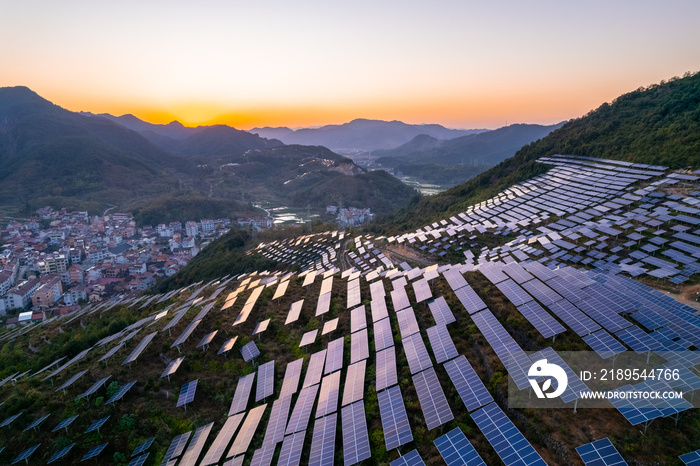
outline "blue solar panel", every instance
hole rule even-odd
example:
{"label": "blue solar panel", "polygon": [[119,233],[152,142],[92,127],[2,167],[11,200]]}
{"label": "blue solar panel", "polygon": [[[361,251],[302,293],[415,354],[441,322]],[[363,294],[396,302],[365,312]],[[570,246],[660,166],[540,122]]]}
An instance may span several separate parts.
{"label": "blue solar panel", "polygon": [[617,466],[628,465],[612,444],[608,438],[604,438],[575,448],[585,465],[596,466]]}
{"label": "blue solar panel", "polygon": [[472,418],[505,464],[539,465],[546,466],[545,462],[523,435],[496,403],[492,403],[472,413]]}
{"label": "blue solar panel", "polygon": [[434,368],[430,368],[414,375],[413,380],[428,430],[431,430],[448,422],[454,418],[453,414],[451,410],[436,374]]}
{"label": "blue solar panel", "polygon": [[700,450],[695,450],[697,451],[690,452],[679,456],[679,459],[684,462],[685,466],[700,466]]}
{"label": "blue solar panel", "polygon": [[242,347],[240,351],[245,362],[248,362],[253,359],[259,356],[260,352],[259,350],[253,341],[252,341]]}
{"label": "blue solar panel", "polygon": [[309,466],[325,466],[334,464],[335,442],[337,419],[337,412],[321,418],[315,421],[313,436],[310,453],[309,462]]}
{"label": "blue solar panel", "polygon": [[349,466],[371,457],[371,453],[364,404],[362,400],[341,408],[343,446],[344,464]]}
{"label": "blue solar panel", "polygon": [[105,448],[108,444],[108,442],[103,444],[96,446],[92,448],[85,454],[81,460],[81,462],[90,459],[94,458],[100,454]]}
{"label": "blue solar panel", "polygon": [[28,462],[29,457],[36,451],[41,444],[37,444],[20,453],[13,461],[11,464],[14,464],[19,462],[22,461]]}
{"label": "blue solar panel", "polygon": [[116,393],[105,402],[105,404],[110,404],[120,400],[130,389],[131,388],[135,385],[136,381],[133,381],[126,384],[120,386]]}
{"label": "blue solar panel", "polygon": [[458,392],[460,397],[469,411],[472,411],[493,401],[493,398],[464,355],[462,355],[454,359],[445,363],[444,366],[451,380]]}
{"label": "blue solar panel", "polygon": [[194,380],[184,384],[183,385],[180,392],[176,406],[177,407],[185,406],[194,400],[195,395],[198,382],[198,378]]}
{"label": "blue solar panel", "polygon": [[55,432],[61,429],[67,429],[67,427],[79,416],[77,415],[67,418],[61,421],[51,432]]}
{"label": "blue solar panel", "polygon": [[606,359],[623,352],[627,349],[605,330],[602,329],[583,337],[583,339],[601,358]]}
{"label": "blue solar panel", "polygon": [[92,424],[88,427],[84,433],[88,433],[93,431],[98,430],[104,425],[109,418],[111,416],[107,416],[105,417],[92,422]]}
{"label": "blue solar panel", "polygon": [[433,441],[444,460],[447,466],[458,466],[487,465],[468,440],[460,428],[456,428]]}
{"label": "blue solar panel", "polygon": [[386,449],[390,450],[398,447],[413,440],[411,429],[403,399],[399,386],[395,385],[388,389],[378,393],[378,401],[385,441]]}
{"label": "blue solar panel", "polygon": [[425,466],[425,464],[417,450],[414,449],[406,454],[391,462],[389,466]]}
{"label": "blue solar panel", "polygon": [[52,455],[47,464],[50,464],[62,458],[69,453],[69,452],[75,444],[76,443],[73,443],[61,449]]}
{"label": "blue solar panel", "polygon": [[524,304],[517,306],[518,311],[529,321],[544,338],[549,338],[565,331],[565,328],[548,313],[544,308],[534,301],[531,301]]}
{"label": "blue solar panel", "polygon": [[137,446],[132,453],[132,457],[142,453],[147,450],[151,446],[155,439],[155,437],[152,437]]}

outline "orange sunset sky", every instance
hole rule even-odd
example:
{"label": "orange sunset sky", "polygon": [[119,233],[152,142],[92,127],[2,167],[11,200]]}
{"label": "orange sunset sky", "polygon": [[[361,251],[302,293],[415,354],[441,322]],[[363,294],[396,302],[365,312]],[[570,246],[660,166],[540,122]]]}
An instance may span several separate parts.
{"label": "orange sunset sky", "polygon": [[28,1],[4,3],[0,17],[0,86],[24,85],[68,110],[118,114],[131,113],[150,122],[163,123],[176,119],[188,125],[224,123],[244,129],[260,126],[311,126],[345,122],[355,118],[396,119],[411,123],[436,123],[458,128],[497,127],[518,122],[550,124],[578,116],[623,93],[700,68],[700,1],[599,1],[577,2],[547,1],[430,1],[301,1],[297,2],[183,1]]}

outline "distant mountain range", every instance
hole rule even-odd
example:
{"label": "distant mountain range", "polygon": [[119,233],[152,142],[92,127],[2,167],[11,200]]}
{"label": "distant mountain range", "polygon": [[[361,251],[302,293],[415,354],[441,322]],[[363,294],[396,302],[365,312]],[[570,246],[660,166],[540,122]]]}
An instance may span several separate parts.
{"label": "distant mountain range", "polygon": [[422,198],[420,202],[385,220],[385,229],[376,229],[385,233],[395,232],[397,224],[409,229],[419,227],[435,219],[444,218],[445,212],[461,212],[469,206],[487,199],[509,186],[546,171],[551,167],[535,162],[540,157],[556,154],[568,154],[626,161],[635,163],[657,165],[697,170],[700,166],[700,72],[627,93],[579,118],[570,121],[541,139],[524,146],[511,157],[472,179],[438,195]]}
{"label": "distant mountain range", "polygon": [[255,128],[249,131],[265,138],[275,138],[287,144],[320,145],[336,151],[364,150],[370,151],[395,148],[410,141],[417,136],[425,135],[438,139],[451,139],[472,134],[489,131],[485,129],[449,129],[437,124],[414,125],[396,121],[389,121],[362,119],[356,119],[348,123],[337,125],[328,125],[317,128],[305,128],[294,130],[285,127],[269,128],[271,127]]}
{"label": "distant mountain range", "polygon": [[[117,205],[120,210],[135,210],[140,221],[150,223],[171,220],[199,219],[214,212],[234,217],[262,214],[251,206],[251,201],[303,207],[308,203],[317,208],[334,203],[342,194],[345,204],[385,212],[406,202],[416,192],[396,179],[368,172],[347,159],[322,147],[290,146],[224,125],[188,128],[176,122],[165,125],[150,124],[130,115],[119,117],[70,112],[44,99],[26,87],[0,88],[0,206],[4,210],[23,210],[28,213],[43,205],[84,209],[99,213],[108,206]],[[354,186],[375,194],[368,197],[352,191]]]}

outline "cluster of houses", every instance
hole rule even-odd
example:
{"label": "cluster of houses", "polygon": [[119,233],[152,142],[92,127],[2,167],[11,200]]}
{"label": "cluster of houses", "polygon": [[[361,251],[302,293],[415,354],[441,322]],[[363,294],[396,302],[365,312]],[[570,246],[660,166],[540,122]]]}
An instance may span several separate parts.
{"label": "cluster of houses", "polygon": [[13,221],[0,231],[0,316],[12,316],[31,309],[39,318],[47,312],[52,313],[70,312],[72,306],[85,302],[99,301],[117,295],[138,292],[154,285],[158,276],[172,276],[183,267],[208,243],[229,231],[231,220],[227,218],[172,223],[138,228],[131,213],[117,213],[101,216],[89,216],[87,212],[71,212],[64,208],[59,210],[46,207],[37,211],[37,216],[26,221]]}
{"label": "cluster of houses", "polygon": [[339,226],[342,228],[361,225],[369,222],[374,218],[374,214],[370,213],[370,208],[361,209],[352,207],[348,208],[338,208],[338,206],[331,205],[326,207],[326,213],[332,215],[337,215],[336,219]]}

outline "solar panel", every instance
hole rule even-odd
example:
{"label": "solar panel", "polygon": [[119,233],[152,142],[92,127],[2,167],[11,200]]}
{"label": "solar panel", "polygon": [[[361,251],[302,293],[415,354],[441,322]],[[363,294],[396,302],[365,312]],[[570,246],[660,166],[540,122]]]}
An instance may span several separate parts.
{"label": "solar panel", "polygon": [[390,463],[390,466],[425,466],[425,464],[417,450],[414,449]]}
{"label": "solar panel", "polygon": [[24,413],[20,412],[12,416],[7,417],[1,424],[0,422],[0,428],[3,428],[8,426],[15,420]]}
{"label": "solar panel", "polygon": [[316,384],[302,389],[298,397],[286,429],[285,435],[289,435],[295,433],[306,430],[316,396],[320,386]]}
{"label": "solar panel", "polygon": [[575,448],[585,465],[614,466],[618,466],[627,465],[627,464],[608,438],[604,438]]}
{"label": "solar panel", "polygon": [[176,407],[185,406],[193,401],[195,395],[198,382],[198,378],[194,380],[186,383],[181,388]]}
{"label": "solar panel", "polygon": [[129,466],[143,466],[143,465],[147,459],[150,454],[151,453],[146,453],[133,459],[131,461],[128,465]]}
{"label": "solar panel", "polygon": [[679,459],[687,466],[696,466],[700,465],[700,450],[695,450],[697,451],[690,452],[679,456]]}
{"label": "solar panel", "polygon": [[375,350],[380,351],[390,346],[393,346],[394,343],[390,320],[386,318],[379,321],[375,321],[373,326],[374,328]]}
{"label": "solar panel", "polygon": [[300,314],[304,302],[304,298],[291,304],[289,312],[285,322],[285,325],[295,322],[299,318]]}
{"label": "solar panel", "polygon": [[364,305],[362,305],[350,311],[351,323],[351,333],[353,333],[363,329],[367,327],[366,314],[366,309]]}
{"label": "solar panel", "polygon": [[253,341],[251,341],[242,347],[240,351],[243,358],[245,362],[248,362],[260,355],[260,351],[259,350]]}
{"label": "solar panel", "polygon": [[172,459],[177,458],[181,455],[193,431],[190,431],[185,433],[178,435],[173,439],[161,463],[166,463]]}
{"label": "solar panel", "polygon": [[344,337],[341,337],[337,339],[332,341],[328,344],[326,361],[325,366],[324,374],[328,374],[338,370],[342,369],[343,363]]}
{"label": "solar panel", "polygon": [[468,411],[472,411],[493,401],[493,398],[464,355],[460,356],[447,362],[443,365],[464,404]]}
{"label": "solar panel", "polygon": [[[272,444],[263,442],[263,444],[259,449],[255,450],[251,461],[249,466],[270,466],[276,449],[276,444]],[[237,457],[243,459],[244,455]]]}
{"label": "solar panel", "polygon": [[196,328],[201,322],[201,318],[200,320],[195,320],[189,324],[171,346],[171,348],[175,347],[179,347],[181,345],[186,342],[186,341]]}
{"label": "solar panel", "polygon": [[367,360],[365,359],[349,366],[346,375],[342,402],[342,406],[345,406],[349,404],[363,399],[364,385],[365,381],[366,365]]}
{"label": "solar panel", "polygon": [[167,377],[169,378],[169,376],[175,373],[180,366],[185,357],[186,356],[182,356],[178,358],[170,361],[170,362],[162,374],[160,378]]}
{"label": "solar panel", "polygon": [[27,431],[29,430],[38,428],[48,417],[50,417],[51,413],[49,413],[35,420],[26,427],[23,431]]}
{"label": "solar panel", "polygon": [[88,397],[95,393],[101,386],[105,385],[107,381],[111,378],[111,374],[95,382],[90,388],[80,395],[79,394],[78,399],[85,397]]}
{"label": "solar panel", "polygon": [[301,388],[306,388],[312,385],[318,384],[321,380],[322,375],[327,352],[325,349],[311,355],[304,380]]}
{"label": "solar panel", "polygon": [[344,464],[350,466],[371,457],[371,453],[368,434],[364,405],[362,400],[342,408],[341,414],[342,424],[343,448]]}
{"label": "solar panel", "polygon": [[29,458],[38,448],[41,444],[37,444],[27,449],[22,452],[15,458],[11,464],[13,464],[17,463],[21,461],[24,461],[28,463]]}
{"label": "solar panel", "polygon": [[212,423],[202,426],[196,430],[188,447],[179,463],[179,466],[195,466],[209,434],[213,426],[213,421]]}
{"label": "solar panel", "polygon": [[419,333],[416,333],[402,340],[404,350],[408,363],[411,374],[414,374],[432,366],[432,362],[424,343]]}
{"label": "solar panel", "polygon": [[351,356],[350,363],[353,364],[361,360],[369,357],[369,352],[368,337],[367,328],[351,334]]}
{"label": "solar panel", "polygon": [[214,331],[207,334],[202,338],[196,347],[197,348],[203,348],[203,351],[210,344],[218,332],[218,330],[214,330]]}
{"label": "solar panel", "polygon": [[396,313],[399,324],[399,328],[402,339],[419,332],[419,327],[413,309],[409,307]]}
{"label": "solar panel", "polygon": [[84,433],[86,434],[100,429],[106,422],[110,417],[109,415],[107,416],[97,420],[93,421],[90,425],[85,431]]}
{"label": "solar panel", "polygon": [[371,301],[371,307],[372,321],[376,322],[388,317],[388,313],[386,303],[384,296],[379,298]]}
{"label": "solar panel", "polygon": [[83,457],[81,460],[81,462],[91,459],[95,458],[96,457],[105,449],[109,442],[104,443],[91,448]]}
{"label": "solar panel", "polygon": [[235,456],[244,454],[247,450],[252,440],[264,412],[266,410],[267,404],[263,404],[250,410],[244,421],[238,434],[227,454],[227,457]]}
{"label": "solar panel", "polygon": [[391,346],[376,353],[376,390],[377,392],[398,383],[396,361],[395,350],[393,346]]}
{"label": "solar panel", "polygon": [[325,293],[320,296],[317,303],[315,315],[317,317],[329,312],[330,308],[331,297],[331,293]]}
{"label": "solar panel", "polygon": [[141,341],[124,361],[121,365],[126,365],[131,363],[135,361],[155,336],[158,332],[154,332],[144,337]]}
{"label": "solar panel", "polygon": [[496,286],[516,307],[534,299],[515,282],[509,279],[496,284]]}
{"label": "solar panel", "polygon": [[472,418],[504,463],[508,464],[547,465],[544,461],[522,434],[496,403],[491,403],[472,413]]}
{"label": "solar panel", "polygon": [[474,290],[468,285],[455,291],[455,295],[456,295],[460,302],[470,315],[472,314],[486,308],[487,306]]}
{"label": "solar panel", "polygon": [[422,372],[413,375],[413,381],[427,426],[429,430],[444,424],[454,418],[436,374],[434,368],[430,367]]}
{"label": "solar panel", "polygon": [[268,327],[271,320],[272,319],[267,319],[262,321],[257,324],[254,330],[252,335],[257,335],[263,333]]}
{"label": "solar panel", "polygon": [[73,443],[61,449],[52,455],[47,464],[50,464],[66,456],[75,444],[76,443]]}
{"label": "solar panel", "polygon": [[280,298],[285,294],[287,289],[290,282],[291,281],[287,280],[282,282],[278,285],[278,286],[272,298],[272,300],[276,300]]}
{"label": "solar panel", "polygon": [[245,411],[247,406],[255,377],[255,372],[239,378],[235,393],[228,413],[229,416]]}
{"label": "solar panel", "polygon": [[576,333],[582,337],[601,328],[598,324],[567,300],[562,300],[548,306],[551,311]]}
{"label": "solar panel", "polygon": [[309,466],[329,466],[334,464],[335,442],[337,419],[337,412],[327,416],[316,419],[314,426],[313,436],[311,446],[309,461]]}
{"label": "solar panel", "polygon": [[582,338],[602,359],[606,359],[623,352],[627,349],[604,329],[601,329]]}
{"label": "solar panel", "polygon": [[390,450],[412,441],[413,437],[402,395],[398,384],[378,393],[378,401],[382,426],[384,434],[386,449]]}
{"label": "solar panel", "polygon": [[67,429],[71,423],[77,419],[78,415],[76,415],[62,420],[51,432],[55,432],[62,429]]}
{"label": "solar panel", "polygon": [[281,398],[289,396],[297,392],[303,363],[303,357],[287,364],[281,390],[279,397]]}
{"label": "solar panel", "polygon": [[274,388],[274,360],[273,360],[259,366],[258,373],[256,391],[256,402],[264,399],[273,394]]}
{"label": "solar panel", "polygon": [[318,329],[316,329],[304,333],[299,344],[299,347],[302,347],[307,346],[315,342],[318,333]]}
{"label": "solar panel", "polygon": [[283,440],[291,406],[291,396],[286,396],[275,401],[273,404],[269,420],[267,424],[266,431],[264,437],[263,444],[275,445]]}
{"label": "solar panel", "polygon": [[469,465],[486,465],[486,464],[472,445],[468,440],[460,428],[456,428],[436,439],[433,442],[448,466]]}
{"label": "solar panel", "polygon": [[430,309],[436,324],[441,324],[446,325],[456,321],[455,317],[445,300],[444,297],[441,296],[428,303]]}
{"label": "solar panel", "polygon": [[140,454],[149,449],[155,439],[155,437],[151,437],[137,446],[132,453],[132,457]]}
{"label": "solar panel", "polygon": [[447,328],[444,324],[439,324],[437,325],[426,329],[433,353],[437,363],[442,363],[459,355]]}
{"label": "solar panel", "polygon": [[548,313],[544,308],[534,301],[529,302],[516,306],[517,310],[527,319],[544,338],[549,338],[561,333],[565,332],[565,328]]}
{"label": "solar panel", "polygon": [[107,360],[125,345],[122,343],[120,343],[118,344],[112,348],[99,359],[98,362],[101,362]]}
{"label": "solar panel", "polygon": [[337,329],[339,318],[335,318],[325,322],[321,333],[322,336],[334,331]]}
{"label": "solar panel", "polygon": [[444,278],[446,279],[452,290],[456,290],[463,287],[468,285],[466,281],[462,275],[459,271],[455,269],[447,270],[443,273]]}
{"label": "solar panel", "polygon": [[317,405],[315,417],[317,418],[327,415],[336,411],[338,403],[340,380],[340,371],[337,371],[324,377],[321,384],[319,398]]}
{"label": "solar panel", "polygon": [[348,282],[347,299],[347,308],[349,309],[360,304],[361,302],[360,288],[359,279],[356,279]]}
{"label": "solar panel", "polygon": [[395,312],[400,311],[398,310],[404,309],[410,306],[410,303],[404,287],[399,287],[391,291],[391,295],[393,307]]}
{"label": "solar panel", "polygon": [[300,463],[304,440],[306,433],[304,430],[285,437],[282,446],[277,465],[280,466],[295,466]]}

